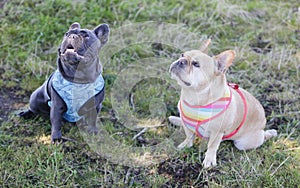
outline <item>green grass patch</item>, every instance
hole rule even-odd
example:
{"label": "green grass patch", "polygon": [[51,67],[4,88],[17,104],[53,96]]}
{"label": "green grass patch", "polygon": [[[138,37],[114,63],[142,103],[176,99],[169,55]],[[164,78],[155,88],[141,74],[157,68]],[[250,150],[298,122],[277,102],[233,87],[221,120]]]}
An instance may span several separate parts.
{"label": "green grass patch", "polygon": [[[299,47],[299,3],[295,1],[264,1],[258,0],[242,2],[234,0],[222,1],[135,1],[122,1],[116,0],[94,1],[87,0],[77,1],[61,0],[41,1],[37,0],[27,1],[11,0],[0,4],[0,89],[0,124],[0,187],[202,187],[298,187],[300,172],[300,120],[299,66],[300,62]],[[171,125],[166,118],[170,115],[178,115],[176,104],[179,98],[179,87],[169,78],[168,67],[185,48],[200,46],[200,40],[212,37],[212,43],[208,53],[213,56],[227,49],[234,49],[237,53],[237,57],[228,73],[228,81],[237,83],[255,96],[265,108],[268,128],[276,128],[279,133],[278,137],[272,139],[257,149],[244,152],[238,151],[231,142],[223,142],[218,151],[218,167],[203,170],[202,163],[205,154],[206,142],[198,139],[192,148],[176,151],[171,149],[185,139],[181,129]],[[56,68],[57,49],[64,34],[74,21],[91,30],[100,23],[108,23],[112,29],[110,40],[102,52],[106,93],[102,111],[99,116],[100,126],[108,135],[104,138],[87,138],[78,127],[67,124],[63,125],[63,135],[76,141],[59,144],[50,144],[51,127],[48,117],[40,117],[30,120],[21,120],[15,115],[18,110],[27,108],[30,93],[43,83]],[[122,162],[128,164],[135,161],[139,163],[157,161],[152,166],[125,166]],[[113,158],[96,151],[102,151],[124,157],[124,161],[115,162]],[[163,28],[155,27],[156,23],[174,24],[171,29]],[[124,38],[120,38],[119,28],[123,28]],[[133,139],[146,126],[145,133]],[[152,34],[160,32],[166,34],[161,37]],[[151,36],[148,40],[144,38],[137,40],[139,36]],[[168,44],[159,43],[171,38]],[[150,124],[158,127],[147,128]],[[146,21],[154,21],[153,26]],[[88,144],[94,139],[96,144]],[[118,51],[107,51],[114,48]],[[111,143],[105,146],[103,142]]]}

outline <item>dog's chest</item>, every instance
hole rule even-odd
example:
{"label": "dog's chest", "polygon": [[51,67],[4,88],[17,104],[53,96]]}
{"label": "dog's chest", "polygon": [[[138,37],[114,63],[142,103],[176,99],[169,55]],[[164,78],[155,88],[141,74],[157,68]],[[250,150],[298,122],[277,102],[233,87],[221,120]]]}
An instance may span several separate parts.
{"label": "dog's chest", "polygon": [[[81,118],[78,114],[78,110],[91,98],[93,97],[100,92],[101,92],[104,87],[104,81],[102,76],[100,75],[94,83],[83,84],[79,84],[68,81],[62,77],[62,76],[57,69],[53,75],[53,77],[51,85],[52,87],[65,103],[67,107],[67,110],[63,118],[70,122],[76,122]],[[51,99],[48,103],[48,104],[51,108]]]}
{"label": "dog's chest", "polygon": [[213,126],[212,121],[214,119],[223,114],[229,106],[231,102],[231,92],[229,88],[228,88],[225,93],[223,97],[212,103],[204,106],[200,106],[192,105],[188,104],[185,100],[180,100],[178,106],[180,113],[181,118],[185,126],[194,132],[200,137],[209,137],[209,133],[206,130],[208,126]]}

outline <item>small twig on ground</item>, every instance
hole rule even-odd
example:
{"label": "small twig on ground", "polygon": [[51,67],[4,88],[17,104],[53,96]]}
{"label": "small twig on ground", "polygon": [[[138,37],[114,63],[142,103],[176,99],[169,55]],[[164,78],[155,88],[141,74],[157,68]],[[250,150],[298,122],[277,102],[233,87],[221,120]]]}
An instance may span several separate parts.
{"label": "small twig on ground", "polygon": [[138,137],[145,133],[149,128],[145,128],[137,134],[131,139],[134,140]]}
{"label": "small twig on ground", "polygon": [[278,170],[290,157],[291,156],[287,157],[275,170],[269,175],[272,176],[278,171]]}
{"label": "small twig on ground", "polygon": [[70,142],[76,143],[78,142],[74,139],[73,139],[66,137],[62,137],[63,142],[69,141]]}
{"label": "small twig on ground", "polygon": [[133,169],[129,168],[125,176],[125,178],[124,183],[127,184],[128,184],[129,180],[129,176],[131,175],[131,170]]}

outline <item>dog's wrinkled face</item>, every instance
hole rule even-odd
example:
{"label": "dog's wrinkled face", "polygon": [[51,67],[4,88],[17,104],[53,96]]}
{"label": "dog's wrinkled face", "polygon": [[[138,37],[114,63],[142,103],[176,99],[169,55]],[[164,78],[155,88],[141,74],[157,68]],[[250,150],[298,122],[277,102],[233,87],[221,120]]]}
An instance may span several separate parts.
{"label": "dog's wrinkled face", "polygon": [[170,69],[171,77],[176,80],[181,87],[198,89],[205,88],[207,84],[211,83],[217,76],[223,75],[229,66],[230,66],[235,55],[234,51],[230,50],[224,52],[214,57],[211,57],[199,50],[194,50],[183,53],[180,58],[171,64]]}
{"label": "dog's wrinkled face", "polygon": [[213,58],[212,58],[198,50],[192,50],[181,54],[180,58],[171,64],[170,68],[171,76],[173,79],[177,80],[178,84],[183,87],[187,87],[196,88],[201,87],[202,83],[206,83],[214,73],[214,62]]}
{"label": "dog's wrinkled face", "polygon": [[107,42],[109,33],[109,28],[107,24],[100,25],[93,30],[81,29],[79,23],[73,23],[65,34],[63,40],[59,49],[59,56],[62,62],[72,65],[77,64],[82,61],[87,62],[93,62],[93,61],[99,53],[102,46]]}

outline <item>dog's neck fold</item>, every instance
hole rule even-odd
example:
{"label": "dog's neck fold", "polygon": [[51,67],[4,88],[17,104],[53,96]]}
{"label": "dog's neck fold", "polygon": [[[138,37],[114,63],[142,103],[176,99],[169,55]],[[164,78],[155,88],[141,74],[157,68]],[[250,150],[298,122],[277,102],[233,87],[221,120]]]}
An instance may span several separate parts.
{"label": "dog's neck fold", "polygon": [[202,105],[200,106],[206,105],[218,100],[219,99],[223,96],[226,90],[226,87],[228,87],[226,79],[224,75],[220,76],[219,77],[219,78],[212,81],[206,85],[201,88],[190,88],[192,87],[186,88],[182,88],[181,91],[181,100],[183,100],[187,102],[192,105]]}
{"label": "dog's neck fold", "polygon": [[60,59],[58,61],[58,68],[60,72],[66,80],[76,83],[80,83],[83,84],[88,83],[92,83],[99,77],[102,72],[102,67],[100,63],[98,58],[94,58],[96,59],[93,59],[93,63],[81,62],[76,66],[63,63],[62,63]]}

